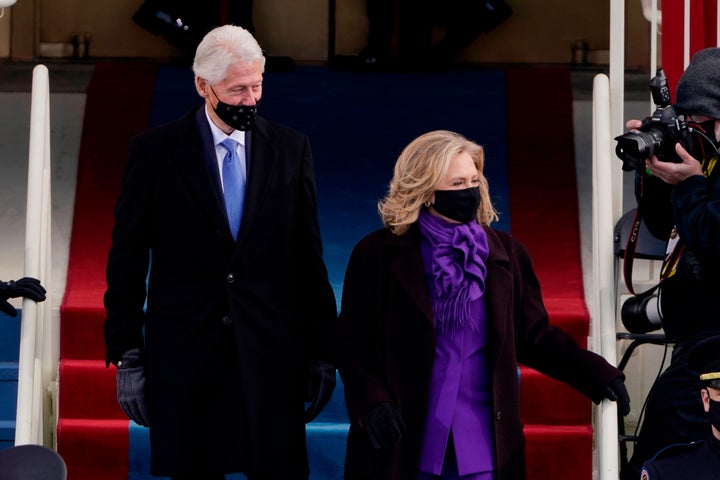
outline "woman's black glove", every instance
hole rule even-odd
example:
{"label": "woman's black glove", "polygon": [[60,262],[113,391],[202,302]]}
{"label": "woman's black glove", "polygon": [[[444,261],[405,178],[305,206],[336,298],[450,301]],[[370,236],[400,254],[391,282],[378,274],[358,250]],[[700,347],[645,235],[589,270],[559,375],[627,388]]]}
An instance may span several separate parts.
{"label": "woman's black glove", "polygon": [[317,361],[310,365],[308,373],[307,400],[310,404],[305,411],[305,423],[312,422],[327,404],[331,398],[336,384],[336,370],[334,366],[321,361]]}
{"label": "woman's black glove", "polygon": [[619,411],[621,412],[623,416],[627,416],[630,411],[630,400],[629,395],[625,386],[623,377],[617,377],[608,384],[605,388],[604,397],[612,401],[617,402]]}
{"label": "woman's black glove", "polygon": [[42,286],[39,280],[31,277],[24,277],[16,281],[0,282],[0,311],[12,317],[17,316],[17,310],[6,300],[10,298],[25,297],[37,302],[46,300],[46,290]]}
{"label": "woman's black glove", "polygon": [[142,351],[138,348],[134,348],[124,353],[120,362],[118,362],[116,375],[117,387],[117,400],[127,417],[139,425],[149,427],[149,419],[145,401],[145,384],[144,365],[142,359]]}
{"label": "woman's black glove", "polygon": [[398,444],[401,439],[406,427],[399,411],[395,405],[389,402],[381,402],[371,408],[362,420],[362,424],[366,431],[374,449],[383,449],[392,447]]}

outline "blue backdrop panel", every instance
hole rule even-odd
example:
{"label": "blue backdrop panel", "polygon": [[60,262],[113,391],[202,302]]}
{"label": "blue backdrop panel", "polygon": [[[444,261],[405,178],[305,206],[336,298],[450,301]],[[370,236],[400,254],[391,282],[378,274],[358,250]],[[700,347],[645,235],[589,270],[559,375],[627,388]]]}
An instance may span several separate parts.
{"label": "blue backdrop panel", "polygon": [[[496,228],[508,231],[510,226],[506,161],[505,77],[501,70],[486,70],[406,73],[374,73],[340,72],[323,67],[300,67],[290,72],[269,72],[265,74],[263,98],[259,107],[259,115],[295,128],[308,135],[315,158],[320,220],[326,262],[339,307],[345,268],[352,248],[363,236],[382,226],[377,213],[377,203],[386,192],[395,161],[405,145],[420,134],[437,129],[446,129],[458,132],[484,146],[486,154],[486,170],[494,205],[502,217]],[[338,386],[329,405],[308,428],[308,450],[311,468],[311,480],[341,479],[348,425],[341,382],[338,377]],[[158,125],[175,119],[202,101],[195,90],[192,71],[188,68],[165,67],[160,70],[154,93],[150,124]],[[149,448],[147,430],[131,423],[130,432],[132,480],[150,480],[149,471]],[[228,477],[235,480],[245,477],[237,475]]]}
{"label": "blue backdrop panel", "polygon": [[[418,135],[434,129],[454,130],[483,145],[486,152],[486,175],[489,179],[493,203],[502,216],[496,228],[508,231],[510,223],[507,190],[504,72],[495,69],[466,71],[403,73],[373,73],[339,72],[323,67],[301,67],[289,72],[269,72],[265,74],[264,93],[259,109],[259,115],[296,128],[309,136],[315,160],[321,225],[327,266],[339,305],[345,268],[352,248],[358,240],[381,225],[377,212],[377,202],[385,194],[395,160],[405,145]],[[192,71],[188,68],[166,67],[160,70],[154,94],[151,123],[155,125],[171,121],[202,101],[195,90]]]}

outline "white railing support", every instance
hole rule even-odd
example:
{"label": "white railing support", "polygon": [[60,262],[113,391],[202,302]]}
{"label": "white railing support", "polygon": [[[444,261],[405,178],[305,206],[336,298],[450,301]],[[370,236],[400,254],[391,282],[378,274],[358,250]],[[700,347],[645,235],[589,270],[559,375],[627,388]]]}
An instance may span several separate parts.
{"label": "white railing support", "polygon": [[[613,169],[616,163],[611,157],[612,148],[610,130],[610,84],[607,76],[600,74],[595,76],[593,86],[593,191],[592,195],[593,229],[592,247],[593,257],[593,282],[594,286],[592,306],[593,332],[600,352],[610,364],[616,365],[615,286],[615,276],[613,242],[613,232],[614,226],[612,198],[612,185]],[[599,407],[597,413],[597,423],[598,471],[600,480],[617,480],[619,473],[619,454],[617,412],[617,403],[604,400]]]}
{"label": "white railing support", "polygon": [[[45,302],[37,303],[27,298],[23,299],[18,378],[18,388],[15,445],[34,444],[52,446],[53,431],[45,422],[52,417],[49,392],[50,384],[56,380],[59,354],[59,325],[52,321],[52,295],[48,295]],[[51,285],[51,192],[49,78],[48,69],[43,65],[38,65],[33,69],[29,149],[24,276],[38,278],[46,287]]]}
{"label": "white railing support", "polygon": [[[610,61],[609,65],[610,111],[610,134],[613,138],[623,133],[625,129],[624,103],[625,59],[625,0],[611,0],[610,7]],[[622,172],[621,168],[616,168],[607,179],[611,184],[611,195],[604,197],[612,200],[612,217],[616,221],[622,217]],[[610,142],[604,147],[611,148]]]}

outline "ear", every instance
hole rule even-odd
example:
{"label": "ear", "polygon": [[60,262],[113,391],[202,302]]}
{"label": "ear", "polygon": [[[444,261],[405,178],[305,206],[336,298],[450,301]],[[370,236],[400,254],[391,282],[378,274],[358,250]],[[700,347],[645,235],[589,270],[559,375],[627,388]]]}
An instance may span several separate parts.
{"label": "ear", "polygon": [[208,81],[200,77],[195,77],[195,83],[196,89],[199,95],[204,98],[208,98],[209,94],[210,85]]}
{"label": "ear", "polygon": [[709,391],[705,388],[704,387],[701,391],[701,395],[703,406],[705,412],[709,412],[710,405],[709,402],[710,402]]}

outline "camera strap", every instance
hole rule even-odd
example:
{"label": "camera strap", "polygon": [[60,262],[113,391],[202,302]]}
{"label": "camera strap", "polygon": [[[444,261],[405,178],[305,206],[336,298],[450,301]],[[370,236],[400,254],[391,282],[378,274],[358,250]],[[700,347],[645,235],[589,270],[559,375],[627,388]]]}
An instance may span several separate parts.
{"label": "camera strap", "polygon": [[[663,281],[676,273],[677,266],[682,255],[685,250],[685,244],[674,228],[668,243],[668,248],[661,269],[660,280],[656,285],[641,293],[635,293],[632,283],[632,276],[633,262],[637,245],[637,238],[640,231],[642,202],[640,202],[636,210],[630,232],[625,248],[623,270],[624,280],[626,287],[630,293],[643,297],[649,295],[658,288]],[[700,127],[700,153],[703,159],[703,172],[710,188],[712,188],[720,173],[720,168],[715,168],[718,160],[718,150],[705,134],[704,130]],[[703,141],[707,142],[713,147],[714,153],[708,161],[706,159],[705,147]],[[643,183],[646,172],[643,168]]]}
{"label": "camera strap", "polygon": [[[640,293],[635,292],[632,282],[632,276],[633,264],[641,222],[641,204],[639,204],[635,212],[632,225],[628,237],[625,248],[623,260],[623,275],[625,284],[628,291],[634,295],[643,297],[649,295],[658,288],[664,278],[661,274],[661,280],[656,285],[645,291]],[[677,247],[673,250],[678,250]],[[679,259],[679,254],[677,258]]]}

